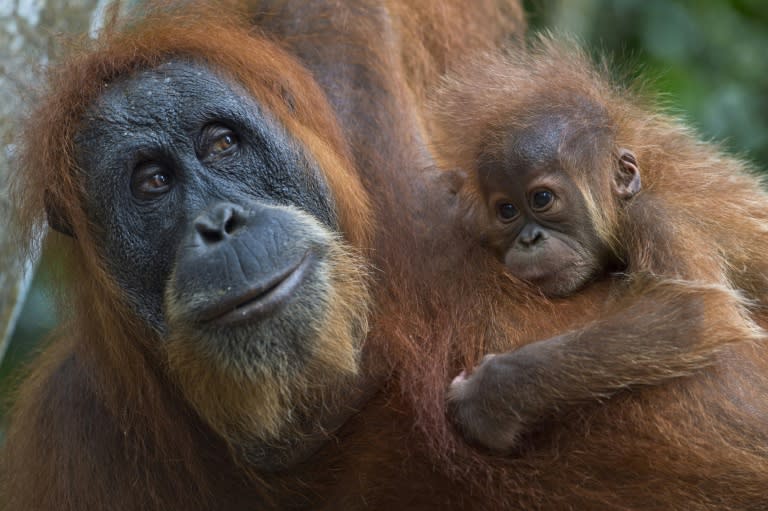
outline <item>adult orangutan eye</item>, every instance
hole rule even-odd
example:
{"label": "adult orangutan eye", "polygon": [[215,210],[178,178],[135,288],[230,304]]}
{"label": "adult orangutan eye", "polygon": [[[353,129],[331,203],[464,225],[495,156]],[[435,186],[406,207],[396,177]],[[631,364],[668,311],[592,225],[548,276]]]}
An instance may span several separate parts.
{"label": "adult orangutan eye", "polygon": [[132,175],[131,184],[131,189],[134,196],[140,199],[151,199],[162,195],[166,193],[171,189],[174,179],[172,173],[161,166],[153,163],[140,165]]}
{"label": "adult orangutan eye", "polygon": [[231,130],[225,127],[218,125],[214,125],[207,128],[203,131],[200,157],[205,160],[214,159],[227,155],[236,150],[239,142],[238,136]]}
{"label": "adult orangutan eye", "polygon": [[220,136],[212,142],[209,154],[212,155],[218,155],[227,151],[234,147],[238,142],[237,136],[233,132],[229,132]]}
{"label": "adult orangutan eye", "polygon": [[531,206],[533,210],[538,211],[543,211],[549,208],[552,204],[554,200],[555,196],[550,190],[543,189],[534,192],[531,197]]}
{"label": "adult orangutan eye", "polygon": [[498,218],[502,221],[507,222],[515,219],[519,214],[518,209],[512,204],[508,202],[499,202],[496,206],[497,214]]}

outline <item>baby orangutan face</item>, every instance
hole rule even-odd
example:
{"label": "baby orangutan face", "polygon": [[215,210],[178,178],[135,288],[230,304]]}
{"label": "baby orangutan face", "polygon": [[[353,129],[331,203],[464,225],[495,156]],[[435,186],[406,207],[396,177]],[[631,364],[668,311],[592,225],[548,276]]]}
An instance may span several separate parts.
{"label": "baby orangutan face", "polygon": [[[547,296],[560,297],[572,294],[614,265],[616,257],[596,228],[593,208],[588,207],[588,198],[598,201],[597,208],[615,208],[615,200],[603,200],[601,190],[606,189],[620,199],[627,199],[640,190],[639,172],[633,153],[619,149],[616,162],[616,150],[596,142],[594,131],[585,137],[571,134],[568,119],[557,117],[540,120],[525,128],[511,131],[501,146],[500,153],[482,157],[478,170],[479,195],[485,203],[475,214],[480,215],[485,211],[488,217],[479,220],[486,225],[485,238],[512,274],[536,286]],[[594,183],[592,193],[588,195],[579,187],[584,182]],[[606,187],[599,181],[611,179]]]}

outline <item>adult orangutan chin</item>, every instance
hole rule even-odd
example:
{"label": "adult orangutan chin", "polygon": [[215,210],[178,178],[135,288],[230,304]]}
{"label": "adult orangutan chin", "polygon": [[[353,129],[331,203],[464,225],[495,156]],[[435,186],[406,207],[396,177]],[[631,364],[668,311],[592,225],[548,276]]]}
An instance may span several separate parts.
{"label": "adult orangutan chin", "polygon": [[[584,408],[574,421],[547,429],[519,456],[493,459],[464,445],[451,431],[444,413],[444,391],[455,371],[500,346],[489,343],[516,327],[508,305],[522,301],[534,307],[556,307],[531,297],[514,282],[499,284],[494,264],[449,221],[455,204],[442,194],[423,107],[427,92],[455,62],[521,34],[523,24],[517,3],[405,1],[296,2],[290,1],[247,4],[249,17],[186,4],[182,10],[164,7],[148,17],[110,32],[51,71],[47,89],[24,128],[20,167],[14,182],[20,231],[30,247],[45,218],[55,231],[45,241],[64,257],[63,303],[72,307],[67,321],[22,388],[2,455],[2,501],[8,509],[61,510],[138,509],[449,509],[651,507],[690,509],[756,503],[768,471],[760,449],[753,397],[733,406],[727,397],[740,388],[724,362],[720,373],[616,400],[604,409]],[[734,375],[761,371],[745,359],[734,366]]]}

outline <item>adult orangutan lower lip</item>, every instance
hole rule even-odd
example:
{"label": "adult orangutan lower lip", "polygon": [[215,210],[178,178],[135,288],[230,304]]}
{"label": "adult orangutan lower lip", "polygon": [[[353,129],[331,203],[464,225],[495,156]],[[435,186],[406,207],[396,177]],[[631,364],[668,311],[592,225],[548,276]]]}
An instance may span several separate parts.
{"label": "adult orangutan lower lip", "polygon": [[236,297],[227,299],[211,308],[200,318],[202,322],[224,325],[231,325],[252,320],[269,314],[288,300],[301,285],[314,262],[314,258],[308,250],[297,264],[280,271],[267,280],[259,283]]}

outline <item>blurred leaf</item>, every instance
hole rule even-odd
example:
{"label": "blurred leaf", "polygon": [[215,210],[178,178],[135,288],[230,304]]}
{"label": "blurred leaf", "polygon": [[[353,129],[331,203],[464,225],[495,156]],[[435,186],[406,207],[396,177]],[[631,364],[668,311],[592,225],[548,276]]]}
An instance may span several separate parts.
{"label": "blurred leaf", "polygon": [[768,17],[768,8],[765,0],[706,0],[702,1],[668,0],[527,0],[524,6],[534,14],[531,19],[532,28],[547,28],[574,35],[590,47],[615,55],[618,62],[631,58],[633,66],[639,66],[675,112],[681,113],[706,138],[722,140],[733,151],[751,158],[763,169],[768,169]]}

